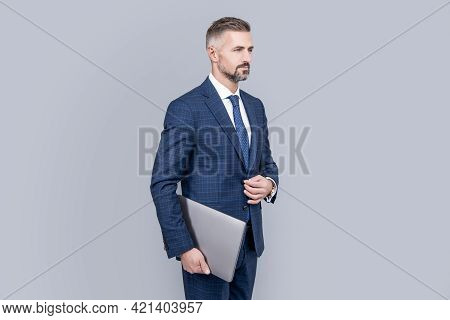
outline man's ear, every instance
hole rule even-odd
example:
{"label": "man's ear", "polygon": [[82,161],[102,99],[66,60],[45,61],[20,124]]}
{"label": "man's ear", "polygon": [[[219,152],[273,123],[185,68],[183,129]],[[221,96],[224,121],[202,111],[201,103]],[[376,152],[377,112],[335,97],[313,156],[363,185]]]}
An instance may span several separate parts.
{"label": "man's ear", "polygon": [[212,62],[217,62],[218,60],[218,52],[216,48],[212,46],[209,46],[207,49],[207,53],[209,57]]}

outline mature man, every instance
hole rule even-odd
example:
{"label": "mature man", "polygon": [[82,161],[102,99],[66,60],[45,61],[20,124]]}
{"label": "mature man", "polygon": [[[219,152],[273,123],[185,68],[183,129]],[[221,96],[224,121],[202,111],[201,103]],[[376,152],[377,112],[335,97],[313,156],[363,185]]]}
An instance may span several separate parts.
{"label": "mature man", "polygon": [[[206,50],[211,63],[211,72],[202,84],[170,103],[165,117],[163,130],[152,173],[151,190],[163,236],[164,246],[169,258],[175,257],[181,261],[185,295],[186,299],[251,299],[256,275],[257,261],[264,249],[261,200],[274,203],[277,194],[278,168],[272,158],[268,137],[267,120],[263,103],[257,98],[239,89],[238,83],[249,77],[253,48],[250,26],[246,21],[237,18],[225,17],[212,23],[206,34]],[[181,181],[182,195],[248,223],[247,224],[245,239],[240,251],[233,280],[229,283],[211,274],[202,252],[195,247],[182,216],[181,207],[176,194],[177,184]]]}

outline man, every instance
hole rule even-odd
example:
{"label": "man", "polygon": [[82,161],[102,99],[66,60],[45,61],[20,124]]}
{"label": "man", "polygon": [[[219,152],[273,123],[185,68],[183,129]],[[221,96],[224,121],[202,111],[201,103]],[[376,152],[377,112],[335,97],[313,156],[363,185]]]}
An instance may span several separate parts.
{"label": "man", "polygon": [[[170,103],[165,117],[163,130],[152,173],[151,190],[163,236],[164,247],[169,258],[175,257],[181,261],[185,295],[187,300],[200,299],[251,299],[256,275],[257,259],[264,251],[261,200],[274,203],[277,194],[278,168],[272,158],[268,137],[267,119],[262,101],[239,89],[238,82],[248,79],[253,48],[249,23],[237,18],[226,17],[213,22],[206,34],[206,48],[211,64],[211,72],[203,83]],[[176,194],[177,185],[180,180],[184,196],[241,220],[247,222],[245,240],[240,251],[233,280],[229,283],[211,274],[202,252],[195,247],[182,216],[181,207]]]}

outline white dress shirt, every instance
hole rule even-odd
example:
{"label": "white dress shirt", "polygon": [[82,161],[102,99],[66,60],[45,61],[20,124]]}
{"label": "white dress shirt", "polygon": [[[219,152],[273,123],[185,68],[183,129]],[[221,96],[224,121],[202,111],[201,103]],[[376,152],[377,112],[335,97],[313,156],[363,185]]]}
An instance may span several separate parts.
{"label": "white dress shirt", "polygon": [[[219,95],[224,105],[232,123],[235,128],[233,111],[233,107],[230,99],[226,98],[232,95],[239,95],[239,106],[242,120],[247,131],[248,136],[249,140],[249,147],[251,144],[251,130],[247,114],[240,95],[239,85],[235,93],[233,93],[225,86],[221,83],[210,73],[209,75],[209,79],[215,88]],[[269,177],[265,177],[273,183],[274,187],[273,191],[265,199],[266,202],[270,202],[271,199],[277,190],[277,185],[275,181]]]}
{"label": "white dress shirt", "polygon": [[247,114],[240,95],[240,91],[239,86],[234,94],[225,86],[221,83],[210,73],[209,78],[211,82],[215,88],[223,102],[225,106],[227,112],[234,127],[235,127],[233,111],[233,107],[230,99],[226,98],[232,95],[239,95],[239,107],[242,119],[248,135],[249,141],[249,147],[251,142],[251,130]]}

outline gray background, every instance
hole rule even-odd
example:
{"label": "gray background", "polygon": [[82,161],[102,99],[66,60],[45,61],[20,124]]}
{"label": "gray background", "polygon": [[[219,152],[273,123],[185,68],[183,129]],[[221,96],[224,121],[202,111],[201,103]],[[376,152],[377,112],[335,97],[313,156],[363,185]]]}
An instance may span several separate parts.
{"label": "gray background", "polygon": [[[301,1],[251,2],[99,1],[0,1],[0,120],[1,162],[0,297],[12,299],[184,299],[180,262],[167,259],[149,190],[150,176],[138,176],[138,127],[147,126],[161,129],[164,113],[154,105],[165,109],[170,101],[204,81],[210,69],[204,46],[204,34],[211,21],[223,16],[238,16],[251,22],[255,47],[251,78],[241,88],[264,100],[270,127],[312,128],[302,150],[311,173],[284,170],[280,176],[280,191],[275,205],[263,204],[266,249],[259,262],[253,299],[440,299],[450,296],[449,217],[448,189],[450,180],[448,138],[450,63],[450,8],[443,0],[409,1]],[[271,136],[275,160],[288,154],[289,147]],[[278,118],[272,119],[299,101],[303,101]]]}

